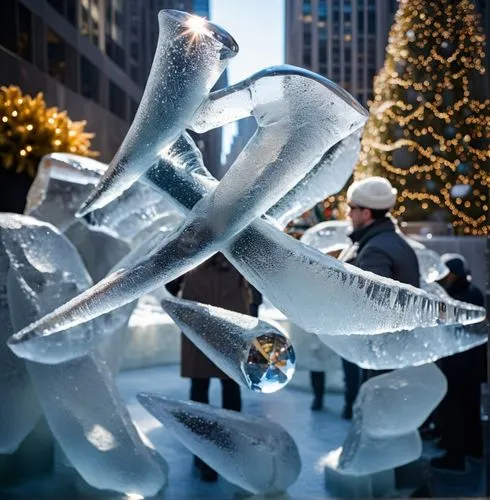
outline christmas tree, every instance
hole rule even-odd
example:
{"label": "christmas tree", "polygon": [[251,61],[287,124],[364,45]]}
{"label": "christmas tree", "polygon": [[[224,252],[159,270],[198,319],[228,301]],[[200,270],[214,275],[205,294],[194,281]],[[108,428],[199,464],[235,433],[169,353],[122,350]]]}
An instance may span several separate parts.
{"label": "christmas tree", "polygon": [[399,194],[394,214],[405,220],[441,220],[451,222],[458,234],[488,234],[488,189],[490,158],[490,101],[478,99],[482,93],[478,87],[484,80],[485,41],[478,14],[471,0],[401,0],[389,38],[385,65],[374,80],[374,99],[370,104],[370,116],[363,135],[361,154],[355,176],[379,175],[387,177],[398,190]]}
{"label": "christmas tree", "polygon": [[65,111],[60,111],[55,107],[48,108],[41,92],[35,97],[24,95],[17,86],[0,87],[0,212],[22,212],[29,188],[37,172],[37,168],[40,160],[44,155],[54,152],[64,152],[87,156],[98,156],[96,152],[90,150],[90,141],[94,134],[84,132],[86,121],[73,122],[67,115]]}

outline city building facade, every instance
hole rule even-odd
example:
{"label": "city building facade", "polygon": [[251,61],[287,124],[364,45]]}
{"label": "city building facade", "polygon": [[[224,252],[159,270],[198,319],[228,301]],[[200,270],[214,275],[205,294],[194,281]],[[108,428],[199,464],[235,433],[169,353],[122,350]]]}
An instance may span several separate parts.
{"label": "city building facade", "polygon": [[16,84],[27,94],[44,93],[47,104],[66,110],[73,120],[87,120],[86,130],[95,134],[91,149],[99,150],[102,161],[109,161],[122,141],[142,95],[142,79],[137,74],[142,72],[137,58],[133,58],[130,52],[129,19],[129,0],[2,0],[0,22],[0,85]]}

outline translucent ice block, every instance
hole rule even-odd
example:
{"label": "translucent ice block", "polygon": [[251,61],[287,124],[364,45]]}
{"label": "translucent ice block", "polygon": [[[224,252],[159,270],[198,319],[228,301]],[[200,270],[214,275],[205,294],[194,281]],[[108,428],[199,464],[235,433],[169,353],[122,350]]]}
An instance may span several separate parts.
{"label": "translucent ice block", "polygon": [[[148,496],[156,494],[166,482],[166,474],[152,457],[136,431],[115,385],[112,374],[104,359],[94,349],[89,355],[51,365],[27,361],[27,368],[49,425],[69,461],[87,482],[98,489],[105,489]],[[76,258],[75,250],[64,237],[51,226],[26,216],[11,216],[19,227],[11,227],[9,232],[2,231],[10,266],[7,277],[7,287],[12,324],[16,328],[21,328],[57,303],[64,301],[76,292],[78,287],[91,282]],[[73,340],[78,338],[84,333],[80,329],[91,327],[90,322],[73,333],[68,329],[60,342],[66,350]],[[106,316],[106,329],[110,332],[119,329],[120,316]],[[33,236],[36,241],[36,250],[30,245],[25,244],[25,237]],[[27,416],[35,412],[35,407],[25,409]],[[63,274],[57,271],[58,264],[64,268]],[[53,349],[54,342],[48,348]]]}
{"label": "translucent ice block", "polygon": [[254,494],[262,493],[272,495],[285,491],[297,478],[301,469],[301,461],[297,447],[291,436],[279,425],[266,419],[215,408],[210,405],[172,400],[159,395],[142,393],[137,396],[140,403],[156,418],[175,434],[178,439],[191,451],[230,482],[237,485]]}
{"label": "translucent ice block", "polygon": [[421,440],[417,430],[443,398],[447,389],[447,383],[441,371],[433,363],[417,367],[411,367],[395,371],[370,379],[362,385],[354,406],[352,426],[343,446],[338,463],[338,469],[353,476],[371,474],[391,469],[410,462],[418,458],[422,450]]}

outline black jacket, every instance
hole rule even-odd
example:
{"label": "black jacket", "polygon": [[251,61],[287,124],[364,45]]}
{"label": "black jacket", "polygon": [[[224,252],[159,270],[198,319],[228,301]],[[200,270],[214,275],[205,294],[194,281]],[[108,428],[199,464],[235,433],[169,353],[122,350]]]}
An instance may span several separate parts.
{"label": "black jacket", "polygon": [[451,286],[446,289],[447,293],[453,298],[457,300],[483,307],[484,305],[484,298],[483,294],[480,289],[475,286],[468,281],[466,277],[462,277],[457,279]]}
{"label": "black jacket", "polygon": [[339,258],[364,270],[389,278],[418,287],[420,286],[420,272],[416,254],[404,238],[397,230],[394,221],[389,217],[376,220],[371,224],[353,231],[350,237],[354,244]]}

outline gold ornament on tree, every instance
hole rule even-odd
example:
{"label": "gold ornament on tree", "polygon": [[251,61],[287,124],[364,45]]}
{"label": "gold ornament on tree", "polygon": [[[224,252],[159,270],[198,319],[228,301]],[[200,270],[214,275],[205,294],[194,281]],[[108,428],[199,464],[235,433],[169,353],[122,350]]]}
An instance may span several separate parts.
{"label": "gold ornament on tree", "polygon": [[42,93],[38,93],[34,98],[28,95],[23,95],[18,86],[2,87],[0,89],[0,168],[15,169],[16,173],[27,173],[30,177],[35,177],[39,161],[44,155],[54,152],[66,152],[84,156],[95,157],[98,153],[89,149],[94,134],[84,132],[86,121],[71,121],[65,111],[60,111],[55,107],[47,108]]}
{"label": "gold ornament on tree", "polygon": [[355,174],[356,179],[371,175],[379,175],[387,177],[399,192],[395,214],[406,220],[442,219],[451,222],[457,233],[479,235],[488,234],[490,143],[490,100],[477,99],[484,74],[485,38],[472,0],[401,0],[389,38],[385,64],[374,82],[374,100],[370,103],[370,116],[363,135],[360,159]]}

